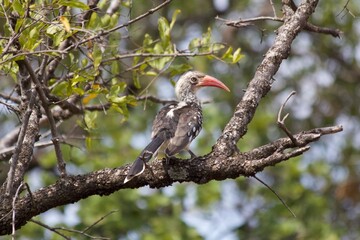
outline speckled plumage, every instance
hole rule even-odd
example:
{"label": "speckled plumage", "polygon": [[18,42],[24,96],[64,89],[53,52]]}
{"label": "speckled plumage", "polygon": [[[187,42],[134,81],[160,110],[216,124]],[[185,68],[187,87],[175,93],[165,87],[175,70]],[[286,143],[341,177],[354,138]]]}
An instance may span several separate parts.
{"label": "speckled plumage", "polygon": [[188,149],[190,143],[198,136],[202,128],[202,111],[199,100],[196,96],[196,92],[200,87],[209,86],[219,87],[228,91],[230,90],[218,80],[200,72],[195,71],[191,71],[182,75],[178,81],[175,88],[175,92],[179,102],[175,104],[171,104],[164,107],[159,111],[154,120],[152,130],[152,140],[140,154],[132,166],[124,182],[125,183],[132,179],[134,177],[141,174],[145,169],[145,163],[149,161],[160,148],[164,150],[166,157],[171,157],[183,150],[188,150],[192,157],[196,156]]}

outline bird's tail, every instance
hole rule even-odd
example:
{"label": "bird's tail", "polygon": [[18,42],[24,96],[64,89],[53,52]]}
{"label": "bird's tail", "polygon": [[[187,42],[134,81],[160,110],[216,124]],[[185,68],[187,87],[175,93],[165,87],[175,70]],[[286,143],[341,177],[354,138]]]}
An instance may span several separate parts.
{"label": "bird's tail", "polygon": [[148,162],[163,143],[166,139],[166,134],[158,134],[144,149],[135,161],[131,167],[124,181],[124,183],[128,182],[129,181],[136,176],[142,174],[145,169],[145,163]]}

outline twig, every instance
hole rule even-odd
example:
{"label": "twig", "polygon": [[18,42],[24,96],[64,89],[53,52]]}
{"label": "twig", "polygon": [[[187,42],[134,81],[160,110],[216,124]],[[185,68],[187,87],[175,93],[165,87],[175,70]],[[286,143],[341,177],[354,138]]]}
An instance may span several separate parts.
{"label": "twig", "polygon": [[269,189],[281,202],[288,210],[293,216],[295,219],[296,217],[296,216],[292,210],[290,208],[277,193],[267,184],[255,175],[253,177],[258,181]]}
{"label": "twig", "polygon": [[[41,138],[39,139],[42,139],[46,138],[51,135],[51,130],[49,130],[45,131],[45,132],[41,134]],[[58,128],[63,122],[64,121],[60,120],[56,123],[56,128]]]}
{"label": "twig", "polygon": [[271,5],[274,16],[275,17],[277,17],[276,10],[274,5],[273,0],[268,0],[270,1],[270,5]]}
{"label": "twig", "polygon": [[70,240],[71,240],[71,237],[68,237],[60,232],[55,228],[51,227],[50,226],[46,224],[41,222],[34,219],[30,219],[29,222],[32,222],[39,225],[40,226],[45,228],[57,234],[65,239]]}
{"label": "twig", "polygon": [[246,26],[249,26],[250,24],[251,23],[259,21],[264,21],[268,20],[280,22],[283,22],[283,18],[267,16],[259,16],[261,17],[250,18],[237,20],[237,21],[228,20],[223,18],[217,17],[214,18],[217,20],[219,20],[225,22],[226,25],[238,28]]}
{"label": "twig", "polygon": [[33,197],[32,193],[30,189],[30,185],[29,187],[28,183],[25,182],[24,184],[29,194],[31,201],[32,203],[33,201]]}
{"label": "twig", "polygon": [[130,20],[127,22],[123,24],[117,26],[113,28],[106,31],[101,31],[96,35],[90,37],[80,41],[80,42],[73,44],[69,46],[64,50],[67,51],[68,51],[82,44],[100,37],[108,34],[115,31],[128,26],[146,17],[147,16],[152,14],[171,2],[173,0],[167,0],[162,3],[158,5],[158,6],[147,11],[146,13],[142,14],[135,18]]}
{"label": "twig", "polygon": [[14,97],[10,95],[6,95],[2,93],[0,93],[0,98],[1,98],[12,101],[13,102],[19,104],[21,103],[21,100],[18,98]]}
{"label": "twig", "polygon": [[[245,19],[242,19],[235,21],[225,19],[217,17],[215,18],[224,22],[228,26],[239,28],[244,27],[251,25],[253,25],[251,23],[259,21],[266,21],[268,20],[280,22],[284,22],[283,18],[267,16],[262,16],[258,17]],[[320,27],[310,23],[306,23],[304,30],[311,32],[319,33],[324,34],[328,34],[338,38],[341,36],[342,32],[338,29],[333,29],[324,27]]]}
{"label": "twig", "polygon": [[59,230],[75,233],[77,233],[85,236],[86,237],[90,238],[91,239],[101,239],[108,240],[111,238],[103,237],[99,237],[93,236],[83,232],[84,231],[81,231],[73,229],[69,229],[62,227],[57,227],[53,229]]}
{"label": "twig", "polygon": [[111,61],[123,59],[127,58],[140,57],[156,57],[160,58],[167,57],[174,57],[172,58],[181,57],[188,57],[203,56],[207,56],[215,53],[214,51],[211,51],[207,52],[196,53],[188,52],[183,52],[165,53],[161,54],[149,53],[131,53],[119,55],[105,60],[104,59],[102,63],[112,62]]}
{"label": "twig", "polygon": [[[343,7],[343,9],[335,16],[337,17],[345,11],[347,11],[352,17],[356,18],[355,14],[354,14],[349,10],[348,5],[350,1],[351,0],[347,0],[347,1]],[[344,15],[345,17],[345,14]]]}
{"label": "twig", "polygon": [[24,184],[25,183],[21,183],[18,187],[13,198],[12,205],[12,224],[11,222],[12,226],[12,239],[15,240],[16,224],[15,225],[16,215],[16,209],[15,204],[20,191]]}
{"label": "twig", "polygon": [[278,113],[277,122],[278,126],[284,131],[291,140],[295,146],[299,146],[298,142],[297,141],[292,134],[287,128],[285,125],[285,121],[286,119],[289,115],[289,113],[287,113],[281,120],[281,117],[283,109],[288,101],[292,96],[296,94],[296,92],[294,91],[292,91],[287,98],[283,104],[282,104]]}
{"label": "twig", "polygon": [[110,215],[114,213],[119,212],[119,210],[114,210],[107,213],[107,214],[103,216],[92,224],[84,229],[82,232],[84,233],[89,230],[101,221],[103,220]]}
{"label": "twig", "polygon": [[7,106],[6,107],[9,111],[13,111],[13,112],[18,114],[19,112],[18,108],[12,105],[7,103],[0,100],[0,104],[5,105],[3,106]]}
{"label": "twig", "polygon": [[323,34],[328,34],[334,36],[332,37],[340,38],[341,34],[343,33],[342,31],[338,29],[334,29],[323,27],[319,27],[308,22],[304,29],[310,32],[313,32]]}
{"label": "twig", "polygon": [[[0,161],[7,158],[5,157],[13,153],[16,148],[15,146],[11,146],[0,150]],[[45,141],[43,142],[39,142],[34,144],[34,148],[42,148],[54,145],[53,141]],[[66,142],[63,138],[59,138],[59,143],[65,144],[73,147],[77,147],[76,145]]]}
{"label": "twig", "polygon": [[[48,54],[50,55],[55,53],[62,54],[66,53],[66,52],[61,50],[57,50],[53,49],[55,50],[41,50],[30,52],[21,52],[15,51],[12,53],[18,53],[14,55],[10,57],[9,57],[4,60],[0,62],[0,65],[13,60],[14,59],[19,57],[20,56],[25,56],[41,54]],[[13,52],[7,51],[6,54],[9,54]]]}
{"label": "twig", "polygon": [[25,66],[35,86],[46,114],[50,125],[50,129],[52,134],[52,140],[53,142],[56,155],[58,164],[58,167],[61,177],[65,177],[66,175],[66,165],[63,159],[62,153],[60,147],[59,140],[59,136],[57,131],[56,124],[51,111],[45,94],[43,90],[40,82],[36,76],[31,66],[26,58],[24,60]]}
{"label": "twig", "polygon": [[147,101],[147,100],[151,101],[155,103],[159,103],[164,105],[167,104],[173,104],[179,102],[175,100],[167,100],[161,99],[151,95],[146,95],[144,96],[140,96],[135,99],[138,101]]}

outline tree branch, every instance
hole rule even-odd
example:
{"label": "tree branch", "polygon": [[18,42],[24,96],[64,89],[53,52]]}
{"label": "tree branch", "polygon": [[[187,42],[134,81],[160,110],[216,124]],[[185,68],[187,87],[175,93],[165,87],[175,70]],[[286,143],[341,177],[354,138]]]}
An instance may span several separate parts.
{"label": "tree branch", "polygon": [[[122,183],[131,165],[129,165],[113,169],[105,169],[83,175],[69,176],[60,179],[55,183],[32,193],[32,198],[28,195],[18,200],[15,207],[17,212],[16,223],[17,229],[23,225],[34,216],[46,211],[57,206],[63,205],[75,202],[93,195],[108,195],[118,190],[128,188],[139,188],[148,185],[153,188],[158,188],[171,185],[176,182],[195,182],[201,184],[207,183],[212,180],[223,180],[227,178],[236,178],[240,176],[253,176],[267,167],[301,154],[310,148],[306,145],[317,140],[323,135],[336,133],[342,130],[342,126],[332,126],[334,127],[320,128],[296,134],[295,137],[302,147],[296,149],[290,152],[285,152],[286,149],[292,148],[293,144],[289,138],[283,138],[245,153],[236,152],[230,157],[226,157],[222,153],[215,150],[211,153],[205,156],[195,158],[190,161],[178,159],[176,161],[172,161],[171,165],[166,165],[165,160],[160,160],[154,161],[149,164],[151,171],[147,168],[144,173],[126,184]],[[11,232],[11,216],[5,215],[11,210],[11,206],[4,206],[0,211],[0,215],[4,216],[0,221],[0,234],[6,234]],[[156,177],[154,179],[152,172]]]}
{"label": "tree branch", "polygon": [[[35,90],[32,90],[30,96],[27,108],[22,120],[22,125],[17,139],[17,143],[11,160],[10,169],[8,173],[6,188],[5,193],[6,196],[11,196],[15,193],[15,189],[19,186],[18,185],[22,181],[24,172],[22,171],[18,174],[15,172],[19,171],[18,164],[18,160],[21,153],[24,149],[23,145],[25,137],[32,137],[32,130],[28,131],[29,124],[30,120],[35,121],[34,116],[31,120],[31,116],[35,114],[33,110],[35,104],[36,96]],[[20,166],[25,164],[23,162]],[[17,175],[17,182],[15,179]],[[36,117],[36,112],[35,115]]]}
{"label": "tree branch", "polygon": [[[281,18],[274,15],[274,17],[270,16],[262,16],[251,18],[242,19],[236,20],[229,20],[218,17],[214,18],[221,21],[222,21],[228,26],[239,28],[245,27],[250,25],[254,25],[255,22],[264,21],[269,21],[284,22],[284,17]],[[331,36],[335,37],[340,38],[342,31],[338,29],[333,29],[324,27],[320,27],[315,25],[308,22],[307,22],[305,26],[304,25],[304,30],[317,33],[333,35]],[[289,3],[290,7],[288,11],[291,9],[292,15],[294,11],[296,11],[297,8],[291,4],[293,2]]]}
{"label": "tree branch", "polygon": [[63,159],[59,141],[59,135],[57,131],[56,124],[51,111],[49,107],[49,104],[40,82],[36,76],[30,64],[25,57],[24,62],[25,66],[35,86],[45,112],[49,121],[51,133],[52,133],[52,140],[54,144],[54,147],[58,163],[58,168],[60,173],[62,177],[66,176],[66,165],[64,160]]}
{"label": "tree branch", "polygon": [[95,35],[82,40],[81,41],[71,45],[66,48],[65,51],[68,51],[82,44],[87,42],[101,37],[107,35],[112,32],[116,31],[120,29],[128,26],[152,14],[165,6],[171,2],[173,0],[167,0],[165,1],[154,8],[150,9],[146,12],[140,15],[133,19],[132,19],[127,22],[123,24],[121,24],[113,28],[106,31],[101,31],[97,34]]}
{"label": "tree branch", "polygon": [[[318,128],[293,135],[298,144],[295,149],[293,142],[288,137],[279,139],[273,142],[244,153],[239,152],[236,145],[239,140],[247,131],[247,126],[252,119],[260,101],[269,91],[273,82],[273,77],[277,72],[282,61],[289,56],[291,44],[299,32],[306,27],[308,18],[315,10],[318,0],[304,0],[294,13],[285,3],[283,7],[284,15],[284,23],[277,31],[277,36],[273,45],[266,54],[262,62],[257,69],[254,77],[251,81],[243,98],[236,108],[234,114],[225,128],[223,133],[209,154],[189,160],[174,160],[170,166],[161,160],[154,161],[149,164],[151,171],[146,168],[144,173],[123,185],[123,181],[131,165],[129,165],[113,169],[104,169],[86,174],[60,178],[56,183],[40,189],[30,195],[19,198],[14,205],[16,213],[15,225],[18,229],[34,216],[58,206],[75,202],[93,195],[108,195],[118,190],[128,188],[137,188],[148,185],[153,188],[168,186],[176,182],[194,182],[200,184],[206,183],[212,180],[223,180],[229,178],[237,178],[241,176],[253,176],[267,167],[300,155],[310,148],[308,144],[319,140],[323,135],[336,133],[342,130],[342,126],[336,126],[324,128]],[[1,206],[0,211],[0,234],[6,234],[11,233],[12,218],[7,214],[13,210],[11,205],[0,202]],[[81,43],[103,35],[103,32],[89,39],[85,39]],[[130,22],[118,26],[117,29],[127,26]],[[147,14],[152,14],[152,9]]]}
{"label": "tree branch", "polygon": [[226,156],[231,156],[237,149],[236,145],[239,140],[247,131],[247,127],[254,115],[260,100],[270,91],[274,76],[278,70],[282,61],[289,56],[292,42],[300,31],[306,26],[307,20],[315,10],[318,0],[303,0],[295,13],[291,14],[290,10],[284,4],[283,11],[289,11],[284,13],[284,24],[278,29],[274,44],[267,52],[262,62],[258,67],[253,78],[250,82],[246,91],[241,101],[237,106],[233,115],[214,147],[216,151],[220,152]]}

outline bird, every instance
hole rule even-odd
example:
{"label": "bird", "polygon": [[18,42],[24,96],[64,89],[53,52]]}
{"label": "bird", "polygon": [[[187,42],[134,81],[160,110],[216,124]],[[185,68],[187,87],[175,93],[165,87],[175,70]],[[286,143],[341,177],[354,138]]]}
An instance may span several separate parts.
{"label": "bird", "polygon": [[124,184],[144,172],[147,162],[151,160],[152,157],[158,153],[159,149],[166,149],[164,151],[166,160],[167,160],[185,149],[191,156],[191,160],[197,156],[189,149],[190,143],[197,137],[201,130],[203,118],[200,100],[197,98],[196,93],[201,87],[216,87],[224,90],[230,92],[230,89],[223,83],[214,77],[210,76],[198,71],[188,71],[180,77],[175,86],[175,92],[178,102],[164,106],[157,114],[153,122],[152,128],[151,141],[142,151],[131,167],[124,181]]}

